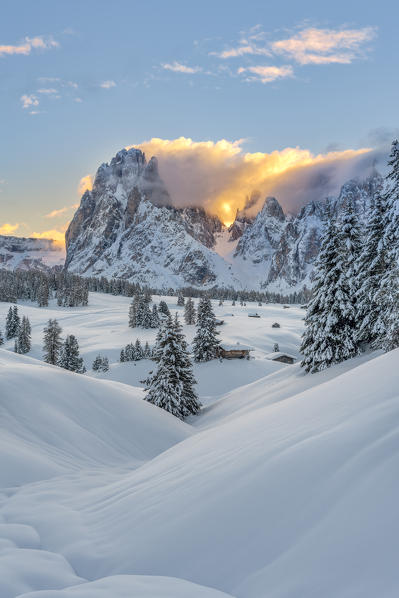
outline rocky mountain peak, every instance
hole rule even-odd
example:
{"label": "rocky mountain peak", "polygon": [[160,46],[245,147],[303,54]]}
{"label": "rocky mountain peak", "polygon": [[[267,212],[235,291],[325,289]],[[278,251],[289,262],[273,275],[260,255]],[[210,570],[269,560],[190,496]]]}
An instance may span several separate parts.
{"label": "rocky mountain peak", "polygon": [[275,197],[267,197],[262,208],[262,215],[265,217],[269,217],[274,218],[282,222],[285,221],[285,215],[281,206]]}

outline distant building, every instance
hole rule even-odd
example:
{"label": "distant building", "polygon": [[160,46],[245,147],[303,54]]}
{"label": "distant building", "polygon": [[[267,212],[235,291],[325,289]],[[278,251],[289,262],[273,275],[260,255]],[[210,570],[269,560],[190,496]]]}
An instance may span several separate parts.
{"label": "distant building", "polygon": [[220,319],[215,319],[215,322],[216,326],[220,326],[224,324],[224,320]]}
{"label": "distant building", "polygon": [[239,344],[231,345],[222,342],[219,346],[219,357],[227,359],[245,359],[243,358],[249,359],[249,354],[254,349],[248,346]]}
{"label": "distant building", "polygon": [[277,322],[276,322],[272,324],[272,328],[279,328],[281,327],[279,323]]}
{"label": "distant building", "polygon": [[249,314],[248,312],[248,317],[256,318],[260,318],[261,316],[256,312],[250,312]]}
{"label": "distant building", "polygon": [[266,359],[279,362],[288,364],[292,364],[295,363],[296,359],[295,357],[286,353],[280,352],[274,352],[267,355],[266,354]]}

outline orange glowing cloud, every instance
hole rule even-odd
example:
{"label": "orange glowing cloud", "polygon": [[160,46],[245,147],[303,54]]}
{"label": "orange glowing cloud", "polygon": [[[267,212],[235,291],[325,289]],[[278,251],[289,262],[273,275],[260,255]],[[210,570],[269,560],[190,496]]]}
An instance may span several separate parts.
{"label": "orange glowing cloud", "polygon": [[91,191],[93,184],[93,180],[92,176],[89,174],[81,178],[78,187],[78,191],[79,195],[83,195],[83,193],[87,190]]}
{"label": "orange glowing cloud", "polygon": [[3,235],[11,235],[15,232],[20,228],[20,224],[18,223],[14,224],[6,223],[2,224],[4,225],[0,225],[0,234]]}
{"label": "orange glowing cloud", "polygon": [[259,152],[254,153],[244,152],[242,148],[243,140],[232,142],[225,140],[196,142],[188,138],[181,137],[173,140],[155,138],[136,145],[145,152],[148,160],[151,156],[157,156],[161,175],[176,207],[199,205],[216,214],[227,224],[233,221],[237,209],[243,208],[248,197],[255,191],[259,192],[260,201],[253,208],[254,214],[258,211],[266,195],[275,195],[279,200],[286,211],[296,211],[310,199],[323,199],[326,195],[337,192],[341,184],[356,174],[366,172],[371,162],[364,159],[372,151],[368,148],[331,152],[315,155],[308,150],[299,148],[288,148],[267,153]]}

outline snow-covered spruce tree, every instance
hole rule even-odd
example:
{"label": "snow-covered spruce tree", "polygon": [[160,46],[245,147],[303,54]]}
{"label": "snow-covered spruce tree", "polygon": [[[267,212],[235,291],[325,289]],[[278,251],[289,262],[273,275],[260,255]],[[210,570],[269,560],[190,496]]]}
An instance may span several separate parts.
{"label": "snow-covered spruce tree", "polygon": [[0,331],[0,346],[4,344],[4,340],[3,335],[1,329]]}
{"label": "snow-covered spruce tree", "polygon": [[125,351],[123,348],[120,353],[120,362],[122,363],[127,361],[126,358]]}
{"label": "snow-covered spruce tree", "polygon": [[7,340],[14,338],[18,335],[20,324],[20,319],[18,313],[18,309],[16,305],[9,308],[8,313],[6,319],[6,336]]}
{"label": "snow-covered spruce tree", "polygon": [[194,302],[190,296],[186,301],[185,305],[184,316],[185,322],[187,325],[191,325],[195,324],[196,314],[195,309]]}
{"label": "snow-covered spruce tree", "polygon": [[193,342],[193,348],[194,360],[198,362],[204,362],[209,361],[217,357],[219,344],[219,341],[217,337],[219,333],[216,330],[216,322],[215,315],[212,308],[211,300],[207,296],[200,298],[197,311],[197,322],[196,333]]}
{"label": "snow-covered spruce tree", "polygon": [[94,371],[100,371],[105,372],[109,371],[109,361],[107,357],[104,357],[99,354],[98,354],[93,362],[92,369]]}
{"label": "snow-covered spruce tree", "polygon": [[143,351],[140,340],[138,339],[136,339],[135,346],[134,345],[135,353],[135,360],[137,361],[143,359]]}
{"label": "snow-covered spruce tree", "polygon": [[186,409],[189,413],[194,415],[200,411],[201,403],[194,388],[197,383],[194,377],[192,363],[189,356],[187,343],[177,314],[176,312],[174,320],[174,327],[178,343],[182,349],[179,354],[180,358],[180,363],[181,379],[183,382],[183,386],[182,399]]}
{"label": "snow-covered spruce tree", "polygon": [[17,340],[18,338],[18,353],[25,354],[29,352],[31,348],[31,326],[29,320],[26,316],[23,316],[21,324],[19,330]]}
{"label": "snow-covered spruce tree", "polygon": [[43,279],[42,283],[41,283],[37,293],[37,298],[38,306],[40,307],[44,307],[48,306],[49,294],[49,288],[47,279]]}
{"label": "snow-covered spruce tree", "polygon": [[59,360],[60,352],[62,345],[62,341],[61,336],[62,330],[56,319],[50,319],[47,326],[44,330],[43,345],[43,353],[44,361],[50,364],[57,365]]}
{"label": "snow-covered spruce tree", "polygon": [[128,318],[129,327],[133,328],[137,326],[137,311],[139,300],[139,295],[136,294],[133,298],[133,299],[129,307],[129,320]]}
{"label": "snow-covered spruce tree", "polygon": [[199,410],[200,405],[192,386],[195,382],[191,372],[191,379],[190,374],[191,364],[187,353],[186,346],[182,341],[182,335],[175,321],[169,316],[165,321],[158,332],[154,356],[157,366],[155,372],[151,372],[146,382],[146,400],[151,403],[171,413],[181,419]]}
{"label": "snow-covered spruce tree", "polygon": [[58,363],[59,366],[67,370],[78,373],[85,373],[86,369],[83,362],[83,358],[79,354],[79,348],[77,338],[73,335],[68,335],[65,340],[62,346]]}
{"label": "snow-covered spruce tree", "polygon": [[373,325],[374,346],[383,348],[387,351],[399,347],[399,229],[399,143],[396,139],[392,144],[388,165],[390,169],[385,180],[385,191],[384,198],[386,202],[385,223],[382,247],[385,269],[382,273],[374,298],[375,303],[379,306],[378,317]]}
{"label": "snow-covered spruce tree", "polygon": [[151,350],[148,341],[146,341],[143,351],[143,358],[145,359],[149,359],[151,356]]}
{"label": "snow-covered spruce tree", "polygon": [[170,312],[168,306],[164,300],[161,300],[159,303],[159,307],[158,309],[159,313],[168,316],[170,315]]}
{"label": "snow-covered spruce tree", "polygon": [[352,301],[356,305],[356,298],[358,290],[357,284],[358,280],[358,269],[359,260],[362,250],[362,237],[358,217],[355,211],[353,201],[350,200],[345,208],[341,224],[341,240],[343,243],[342,249],[344,252],[345,267]]}
{"label": "snow-covered spruce tree", "polygon": [[383,276],[387,269],[387,259],[384,240],[384,234],[387,206],[385,197],[381,194],[377,194],[372,203],[369,218],[367,222],[363,247],[356,265],[357,274],[356,279],[356,306],[358,326],[357,339],[359,343],[377,345],[385,330],[383,306],[378,296]]}
{"label": "snow-covered spruce tree", "polygon": [[183,295],[180,291],[177,298],[177,305],[180,306],[184,306],[185,302],[185,300]]}
{"label": "snow-covered spruce tree", "polygon": [[358,354],[358,349],[356,341],[356,314],[350,292],[346,269],[345,248],[342,237],[339,232],[333,217],[329,215],[322,241],[319,256],[316,264],[313,296],[309,303],[305,321],[305,329],[300,350],[303,355],[302,366],[308,372],[314,373],[329,367],[334,364],[341,362]]}
{"label": "snow-covered spruce tree", "polygon": [[151,317],[151,328],[158,328],[160,323],[157,305],[154,303],[152,308]]}

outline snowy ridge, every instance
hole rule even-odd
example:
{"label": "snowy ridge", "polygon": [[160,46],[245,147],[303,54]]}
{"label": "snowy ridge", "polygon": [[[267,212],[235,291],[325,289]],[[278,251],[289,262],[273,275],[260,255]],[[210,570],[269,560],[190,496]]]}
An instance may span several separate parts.
{"label": "snowy ridge", "polygon": [[54,241],[49,239],[26,238],[0,235],[0,268],[10,270],[25,269],[23,270],[36,269],[45,271],[54,266],[63,266],[65,259],[65,249]]}
{"label": "snowy ridge", "polygon": [[269,197],[255,218],[248,216],[246,208],[238,212],[234,223],[227,229],[216,216],[209,215],[201,208],[176,209],[158,172],[157,162],[154,157],[148,162],[140,150],[133,148],[118,153],[109,164],[102,164],[97,172],[92,191],[86,191],[66,234],[67,259],[66,266],[71,272],[87,275],[100,275],[122,277],[158,288],[190,286],[204,288],[227,286],[235,288],[260,289],[288,293],[310,287],[314,263],[319,251],[326,205],[330,205],[339,217],[349,200],[353,202],[359,218],[364,221],[372,199],[381,186],[381,178],[377,172],[364,181],[351,180],[342,187],[339,197],[306,204],[297,216],[285,215],[277,199]]}

